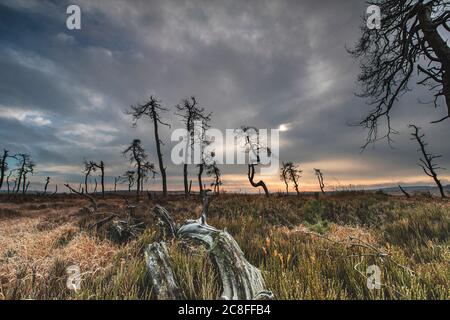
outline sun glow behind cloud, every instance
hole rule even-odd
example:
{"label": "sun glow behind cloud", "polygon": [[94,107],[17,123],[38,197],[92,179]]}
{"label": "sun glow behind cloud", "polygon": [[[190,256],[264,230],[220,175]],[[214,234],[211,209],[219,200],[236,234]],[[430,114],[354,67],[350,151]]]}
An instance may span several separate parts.
{"label": "sun glow behind cloud", "polygon": [[41,112],[30,110],[0,106],[0,117],[8,119],[14,119],[24,123],[25,124],[32,124],[38,126],[46,126],[52,124],[52,121],[48,118]]}

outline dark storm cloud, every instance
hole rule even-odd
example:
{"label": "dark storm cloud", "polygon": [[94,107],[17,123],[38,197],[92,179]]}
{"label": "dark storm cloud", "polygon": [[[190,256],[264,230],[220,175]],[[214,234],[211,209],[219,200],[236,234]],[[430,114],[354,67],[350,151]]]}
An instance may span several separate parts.
{"label": "dark storm cloud", "polygon": [[[356,41],[364,8],[363,1],[80,1],[69,1],[80,5],[82,12],[82,31],[68,31],[65,26],[67,1],[6,1],[0,5],[0,132],[2,144],[15,151],[26,150],[35,156],[41,172],[58,175],[60,180],[76,178],[82,159],[104,159],[110,167],[109,176],[118,175],[127,168],[126,160],[120,153],[133,138],[140,137],[151,154],[155,154],[150,124],[144,119],[137,128],[131,128],[130,119],[122,113],[129,105],[141,101],[153,93],[162,99],[164,105],[172,107],[183,98],[195,95],[202,106],[213,112],[213,126],[220,129],[240,127],[243,123],[265,128],[278,128],[282,123],[290,130],[281,132],[280,158],[307,164],[307,171],[315,162],[344,182],[348,180],[399,179],[421,174],[416,165],[416,147],[409,139],[408,122],[414,122],[423,126],[432,145],[446,159],[450,159],[450,149],[444,139],[448,134],[448,125],[428,126],[429,120],[441,118],[439,112],[416,102],[424,90],[403,97],[393,115],[394,124],[400,132],[394,151],[382,143],[360,155],[359,148],[365,139],[365,132],[348,124],[361,118],[368,109],[364,101],[354,96],[358,66],[344,50]],[[171,182],[180,182],[181,169],[168,163]],[[172,112],[165,115],[174,128],[181,125]],[[243,174],[242,167],[223,168],[229,174]],[[165,160],[169,163],[171,143],[165,145]],[[171,131],[165,127],[162,133],[167,142]],[[304,179],[313,181],[313,175],[308,171]]]}

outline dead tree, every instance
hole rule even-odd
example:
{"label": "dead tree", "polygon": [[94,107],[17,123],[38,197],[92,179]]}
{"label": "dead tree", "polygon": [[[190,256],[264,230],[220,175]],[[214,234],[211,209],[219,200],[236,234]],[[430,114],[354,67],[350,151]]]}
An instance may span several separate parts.
{"label": "dead tree", "polygon": [[[7,188],[7,193],[10,194],[10,179],[12,176],[14,172],[14,170],[10,170],[6,180]],[[14,188],[13,189],[14,191]]]}
{"label": "dead tree", "polygon": [[[183,99],[182,104],[177,105],[176,108],[180,113],[176,114],[181,117],[183,123],[184,123],[188,137],[186,137],[186,143],[188,143],[186,150],[186,161],[187,159],[187,149],[190,148],[192,150],[195,140],[195,122],[200,121],[204,126],[208,126],[211,119],[212,113],[206,113],[204,108],[198,106],[197,101],[195,97],[191,97],[190,99]],[[189,195],[188,172],[188,165],[187,160],[183,165],[183,174],[185,195]]]}
{"label": "dead tree", "polygon": [[199,194],[202,195],[204,190],[203,186],[202,177],[205,167],[208,167],[208,163],[211,163],[213,158],[214,158],[215,154],[214,152],[208,153],[204,153],[204,148],[211,144],[212,142],[206,135],[206,131],[210,126],[209,124],[206,120],[202,122],[202,128],[200,131],[199,135],[198,140],[201,150],[201,161],[197,166],[199,169],[198,174]]}
{"label": "dead tree", "polygon": [[322,193],[325,193],[324,188],[325,187],[324,182],[323,175],[320,169],[314,169],[316,175],[318,179],[320,190],[321,188]]}
{"label": "dead tree", "polygon": [[147,247],[145,251],[145,259],[149,276],[151,280],[152,292],[154,296],[157,300],[178,300],[182,298],[182,292],[175,279],[172,264],[173,264],[170,257],[166,246],[164,242],[154,242]]}
{"label": "dead tree", "polygon": [[97,211],[98,210],[98,206],[96,201],[95,200],[91,195],[77,191],[74,189],[68,184],[64,184],[64,186],[70,190],[72,192],[76,194],[86,198],[90,201],[91,205],[91,213],[93,213]]}
{"label": "dead tree", "polygon": [[[191,240],[202,243],[208,250],[209,255],[215,266],[221,282],[222,291],[221,298],[229,300],[272,299],[274,294],[266,290],[264,280],[260,271],[246,260],[244,255],[238,244],[228,232],[219,230],[207,224],[207,213],[209,202],[208,196],[205,192],[203,202],[203,210],[198,220],[189,220],[182,226],[179,229],[166,210],[161,207],[157,207],[153,211],[164,226],[168,235],[183,240]],[[148,271],[154,287],[156,287],[156,295],[163,298],[176,299],[179,295],[178,286],[174,280],[168,253],[160,241],[150,245],[147,250],[146,258]],[[149,262],[148,256],[153,257]]]}
{"label": "dead tree", "polygon": [[16,171],[18,172],[17,176],[18,176],[16,180],[17,182],[15,186],[15,193],[19,193],[21,187],[22,189],[22,194],[25,194],[26,190],[26,186],[27,182],[26,182],[28,173],[29,174],[33,174],[34,172],[35,163],[32,161],[31,156],[27,154],[22,153],[17,155],[16,156],[19,162],[19,169]]}
{"label": "dead tree", "polygon": [[284,163],[283,161],[282,166],[280,169],[280,179],[284,182],[286,190],[286,193],[288,196],[289,192],[288,175],[287,170],[287,163]]}
{"label": "dead tree", "polygon": [[116,194],[117,190],[117,184],[120,183],[121,177],[114,177],[114,191]]}
{"label": "dead tree", "polygon": [[101,181],[102,195],[103,199],[105,195],[105,186],[104,182],[105,174],[105,165],[103,161],[100,161],[100,163],[93,162],[94,167],[100,170],[101,176]]}
{"label": "dead tree", "polygon": [[215,161],[214,162],[208,165],[207,166],[207,175],[209,176],[213,176],[213,181],[211,184],[211,185],[213,188],[213,192],[218,195],[220,192],[220,187],[222,184],[221,176],[221,172],[217,165]]}
{"label": "dead tree", "polygon": [[446,198],[444,190],[440,180],[439,180],[436,170],[446,170],[434,163],[435,160],[442,157],[441,155],[435,155],[427,152],[426,147],[429,143],[424,142],[423,137],[424,139],[425,135],[420,133],[420,128],[412,124],[408,126],[413,129],[412,137],[413,136],[412,140],[416,140],[420,147],[419,151],[422,153],[423,158],[420,158],[420,162],[419,165],[423,170],[426,175],[432,178],[435,182],[438,188],[442,198]]}
{"label": "dead tree", "polygon": [[120,181],[126,181],[128,185],[128,191],[131,191],[131,189],[134,185],[135,181],[135,177],[136,173],[134,170],[129,170],[125,172],[125,173],[121,178],[122,180]]}
{"label": "dead tree", "polygon": [[0,191],[3,185],[4,181],[4,180],[6,173],[8,170],[8,164],[7,160],[9,156],[9,151],[5,149],[3,150],[3,154],[0,158]]}
{"label": "dead tree", "polygon": [[406,197],[407,198],[411,198],[410,194],[400,185],[398,185],[398,186],[401,191]]}
{"label": "dead tree", "polygon": [[[353,57],[360,60],[362,71],[358,79],[362,86],[362,91],[359,96],[371,99],[369,103],[374,107],[359,124],[368,130],[368,136],[365,146],[382,138],[387,138],[391,142],[390,135],[397,132],[391,127],[390,117],[392,109],[395,103],[402,94],[408,91],[408,84],[414,77],[415,71],[424,77],[417,84],[428,86],[433,94],[433,102],[437,107],[441,96],[446,104],[446,117],[433,123],[441,122],[450,117],[450,49],[445,37],[445,33],[450,31],[450,4],[448,0],[376,0],[368,3],[380,6],[382,17],[380,30],[371,30],[364,25],[361,29],[363,34],[353,49],[348,50]],[[387,133],[380,137],[378,131],[379,123],[383,119],[387,120]]]}
{"label": "dead tree", "polygon": [[97,168],[94,162],[92,161],[90,161],[84,160],[83,164],[84,164],[83,172],[85,176],[84,183],[84,191],[85,193],[89,193],[88,188],[88,179],[91,173],[91,172],[95,172]]}
{"label": "dead tree", "polygon": [[155,140],[158,159],[160,173],[161,173],[163,189],[163,196],[166,197],[167,195],[167,188],[166,169],[163,162],[163,155],[161,150],[161,146],[163,143],[159,137],[159,131],[158,126],[161,125],[170,127],[170,125],[162,121],[160,115],[162,112],[166,112],[170,109],[165,108],[161,106],[161,102],[152,95],[149,100],[144,103],[131,106],[131,110],[126,113],[132,115],[133,119],[133,125],[136,126],[138,120],[144,115],[150,118],[153,122]]}
{"label": "dead tree", "polygon": [[136,171],[135,170],[136,178],[136,187],[137,185],[136,192],[137,198],[139,199],[140,192],[142,187],[142,182],[145,177],[146,173],[150,168],[155,166],[147,161],[148,156],[141,144],[141,142],[139,139],[135,139],[127,149],[123,151],[124,155],[129,157],[129,162],[135,165]]}
{"label": "dead tree", "polygon": [[158,172],[155,170],[155,166],[154,164],[147,161],[142,165],[142,173],[141,186],[141,190],[143,190],[143,188],[144,182],[148,181],[150,173],[153,180]]}
{"label": "dead tree", "polygon": [[298,182],[300,178],[303,171],[299,169],[299,166],[294,164],[291,162],[285,162],[287,163],[283,163],[283,168],[287,177],[287,180],[292,182],[294,184],[294,188],[298,196],[300,194]]}
{"label": "dead tree", "polygon": [[[261,164],[261,159],[260,155],[261,151],[266,152],[270,156],[271,152],[269,148],[265,146],[260,142],[259,135],[259,131],[257,128],[248,126],[242,126],[242,130],[244,134],[244,146],[246,150],[249,155],[248,170],[247,174],[250,184],[255,188],[262,187],[267,197],[270,195],[269,191],[265,183],[261,180],[256,182],[254,181],[255,173],[255,167]],[[253,131],[254,135],[251,134]],[[256,135],[256,138],[253,136]]]}
{"label": "dead tree", "polygon": [[46,177],[46,179],[44,189],[44,196],[47,192],[48,186],[50,181],[50,177]]}

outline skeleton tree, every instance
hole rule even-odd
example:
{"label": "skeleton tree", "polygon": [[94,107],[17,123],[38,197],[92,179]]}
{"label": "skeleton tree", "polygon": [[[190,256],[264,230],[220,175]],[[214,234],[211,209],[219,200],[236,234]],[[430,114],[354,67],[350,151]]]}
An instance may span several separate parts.
{"label": "skeleton tree", "polygon": [[[190,99],[184,99],[181,104],[177,105],[176,108],[180,113],[176,114],[181,117],[183,123],[184,123],[188,136],[186,140],[191,145],[187,146],[192,150],[194,142],[195,136],[195,121],[201,121],[205,125],[209,124],[211,120],[211,113],[207,113],[203,107],[199,107],[197,101],[195,97],[191,97]],[[188,164],[185,162],[183,166],[183,170],[184,184],[185,195],[189,195],[188,170]],[[186,149],[186,158],[187,156],[187,147]]]}
{"label": "skeleton tree", "polygon": [[445,191],[444,193],[443,187],[439,179],[436,170],[445,169],[440,167],[433,161],[443,156],[439,155],[435,155],[430,153],[425,149],[428,143],[424,142],[425,135],[420,133],[420,128],[412,124],[408,126],[413,129],[412,136],[413,136],[412,140],[416,140],[420,147],[419,151],[421,152],[423,156],[420,160],[419,166],[421,167],[426,175],[432,178],[435,182],[438,188],[442,198],[446,198]]}
{"label": "skeleton tree", "polygon": [[15,193],[19,193],[20,189],[21,187],[22,189],[22,194],[25,194],[27,186],[27,175],[31,173],[32,175],[34,172],[35,163],[32,160],[30,155],[22,153],[16,155],[17,160],[18,159],[19,163],[19,167],[17,170],[17,177],[15,187]]}
{"label": "skeleton tree", "polygon": [[282,166],[280,169],[280,179],[284,182],[286,190],[286,194],[289,194],[288,174],[287,171],[287,163],[284,163],[283,161]]}
{"label": "skeleton tree", "polygon": [[9,151],[5,149],[3,150],[3,154],[0,158],[0,191],[2,187],[6,173],[8,170],[8,166],[7,159],[9,156]]}
{"label": "skeleton tree", "polygon": [[129,170],[124,173],[125,174],[121,177],[121,181],[127,182],[128,186],[128,191],[131,191],[131,188],[134,186],[135,182],[135,178],[136,172],[133,170]]}
{"label": "skeleton tree", "polygon": [[[283,163],[282,171],[284,169],[287,181],[291,181],[294,185],[294,188],[298,196],[300,194],[298,182],[301,176],[302,171],[299,167],[299,166],[291,162],[285,162],[287,163]],[[287,182],[285,180],[285,182],[287,186]]]}
{"label": "skeleton tree", "polygon": [[141,144],[141,142],[139,139],[135,139],[128,148],[123,151],[124,155],[129,157],[130,163],[134,164],[136,169],[135,173],[136,177],[136,195],[138,200],[143,186],[143,182],[146,178],[149,171],[155,173],[154,168],[154,164],[147,162],[148,156]]}
{"label": "skeleton tree", "polygon": [[133,125],[136,126],[139,119],[145,115],[150,118],[153,122],[155,140],[159,166],[160,173],[161,173],[163,189],[163,196],[166,197],[167,195],[167,188],[166,167],[164,167],[163,159],[163,155],[161,150],[161,146],[163,143],[159,136],[159,125],[170,127],[170,125],[162,121],[160,115],[163,111],[164,113],[170,110],[161,106],[161,102],[153,96],[150,96],[149,100],[141,104],[132,105],[130,110],[126,113],[132,115],[133,119]]}
{"label": "skeleton tree", "polygon": [[203,195],[204,190],[203,186],[202,176],[206,166],[207,173],[209,176],[208,169],[209,165],[208,164],[212,162],[212,157],[213,159],[215,154],[216,153],[212,152],[208,154],[204,152],[204,148],[212,143],[212,141],[208,139],[205,133],[205,129],[209,128],[209,124],[207,123],[202,123],[203,128],[202,129],[200,134],[199,132],[199,138],[198,136],[200,146],[201,146],[201,161],[197,166],[199,169],[198,173],[198,177],[199,191],[200,195]]}
{"label": "skeleton tree", "polygon": [[324,182],[323,175],[320,169],[314,169],[316,175],[318,179],[319,185],[320,188],[322,193],[325,193],[324,188],[325,187]]}
{"label": "skeleton tree", "polygon": [[48,193],[47,192],[48,186],[50,182],[50,178],[51,177],[47,176],[45,181],[44,190],[44,194]]}
{"label": "skeleton tree", "polygon": [[220,185],[222,185],[221,174],[221,172],[217,165],[215,161],[206,166],[206,172],[208,176],[213,176],[214,181],[210,184],[213,188],[214,193],[218,195],[220,192]]}
{"label": "skeleton tree", "polygon": [[87,195],[88,191],[88,179],[91,173],[96,171],[97,168],[95,162],[91,161],[84,160],[83,164],[84,164],[83,172],[85,176],[84,181],[84,191]]}
{"label": "skeleton tree", "polygon": [[141,190],[143,190],[144,186],[144,182],[148,181],[150,173],[152,175],[152,179],[154,179],[157,173],[156,169],[155,171],[155,166],[153,163],[145,162],[144,162],[142,166],[142,173],[141,186]]}
{"label": "skeleton tree", "polygon": [[255,167],[261,164],[261,157],[260,155],[261,151],[266,152],[270,157],[271,150],[260,142],[259,135],[259,131],[257,128],[249,126],[242,126],[242,130],[244,134],[244,146],[246,150],[249,155],[248,170],[247,174],[250,184],[255,188],[262,187],[267,197],[270,195],[269,191],[266,185],[263,180],[256,182],[254,181],[255,173]]}
{"label": "skeleton tree", "polygon": [[94,167],[100,170],[101,174],[101,181],[102,193],[102,197],[106,196],[105,195],[105,183],[104,185],[105,177],[105,165],[103,161],[99,161],[101,162],[99,164],[95,162],[93,163]]}
{"label": "skeleton tree", "polygon": [[[368,130],[367,140],[364,146],[386,137],[391,142],[391,135],[397,132],[391,127],[390,114],[395,103],[407,90],[416,70],[420,77],[418,84],[428,86],[434,97],[433,102],[437,107],[442,97],[447,108],[445,117],[433,123],[441,122],[450,117],[450,48],[444,35],[450,31],[450,2],[446,0],[370,0],[369,4],[379,5],[382,17],[380,30],[371,30],[364,25],[361,29],[363,34],[353,49],[348,50],[351,55],[360,61],[362,71],[358,78],[362,86],[362,91],[359,96],[371,99],[369,103],[373,106],[372,110],[367,114],[359,124]],[[378,132],[379,124],[384,119],[387,124],[386,133],[380,136]]]}

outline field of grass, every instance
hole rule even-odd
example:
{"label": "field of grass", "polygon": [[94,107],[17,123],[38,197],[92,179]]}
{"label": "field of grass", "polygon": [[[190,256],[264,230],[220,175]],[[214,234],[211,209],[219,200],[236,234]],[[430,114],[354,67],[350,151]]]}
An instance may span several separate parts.
{"label": "field of grass", "polygon": [[[450,299],[450,201],[417,197],[411,199],[370,193],[344,192],[339,194],[301,197],[273,195],[269,198],[255,195],[222,195],[213,198],[209,209],[208,223],[216,228],[225,229],[236,239],[248,261],[262,271],[268,289],[272,290],[276,299]],[[132,213],[133,221],[144,223],[145,227],[137,238],[127,241],[116,238],[107,224],[93,225],[112,213],[126,216],[123,198],[108,195],[106,199],[98,199],[99,209],[94,214],[83,208],[89,202],[74,195],[57,195],[52,197],[0,198],[0,299],[152,299],[152,292],[147,275],[143,252],[147,245],[161,237],[161,231],[151,211],[156,203],[163,205],[178,223],[200,216],[201,202],[198,197],[171,196],[168,200],[141,200]],[[173,240],[168,243],[176,278],[183,290],[186,299],[217,299],[221,290],[215,269],[205,249],[197,245]],[[75,292],[66,288],[66,267],[76,264],[80,267],[82,274],[81,289]],[[377,265],[381,270],[381,289],[368,290],[366,268],[370,265]]]}

